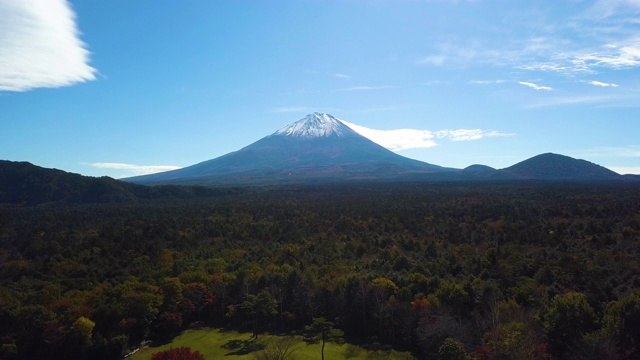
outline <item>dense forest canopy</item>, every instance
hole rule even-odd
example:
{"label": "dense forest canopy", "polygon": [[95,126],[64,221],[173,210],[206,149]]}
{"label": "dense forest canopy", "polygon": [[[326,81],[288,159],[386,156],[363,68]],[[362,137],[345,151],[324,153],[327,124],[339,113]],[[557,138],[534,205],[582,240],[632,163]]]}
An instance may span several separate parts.
{"label": "dense forest canopy", "polygon": [[477,359],[639,357],[640,333],[634,325],[640,320],[640,187],[632,183],[505,182],[487,183],[380,183],[250,188],[207,193],[207,197],[119,204],[51,206],[0,206],[0,359],[72,358],[115,359],[144,340],[167,341],[184,329],[196,325],[218,326],[261,333],[301,331],[319,319],[327,319],[348,338],[373,346],[410,350],[420,358],[437,357],[439,350],[458,347]]}

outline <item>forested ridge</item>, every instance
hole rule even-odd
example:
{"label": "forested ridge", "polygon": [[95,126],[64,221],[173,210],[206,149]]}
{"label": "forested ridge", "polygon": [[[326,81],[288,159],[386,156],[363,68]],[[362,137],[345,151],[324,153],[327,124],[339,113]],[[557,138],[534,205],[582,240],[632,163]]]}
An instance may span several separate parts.
{"label": "forested ridge", "polygon": [[443,346],[458,347],[477,359],[635,358],[639,356],[640,289],[640,187],[630,182],[524,182],[374,183],[236,189],[205,198],[118,205],[109,204],[38,207],[8,205],[0,207],[0,331],[1,359],[116,359],[145,340],[165,342],[187,327],[204,325],[254,332],[288,333],[301,330],[320,317],[330,320],[347,338],[372,347],[392,347],[412,351],[418,358],[436,358]]}

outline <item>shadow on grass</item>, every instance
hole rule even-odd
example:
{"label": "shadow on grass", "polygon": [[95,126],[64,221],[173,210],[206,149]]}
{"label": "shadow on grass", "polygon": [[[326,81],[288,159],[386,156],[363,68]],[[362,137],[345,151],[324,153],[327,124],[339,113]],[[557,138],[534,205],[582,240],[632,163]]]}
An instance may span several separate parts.
{"label": "shadow on grass", "polygon": [[226,356],[239,355],[245,355],[249,354],[253,352],[262,350],[266,348],[265,344],[257,342],[255,339],[245,340],[234,339],[229,341],[221,347],[230,350],[234,350],[224,355]]}

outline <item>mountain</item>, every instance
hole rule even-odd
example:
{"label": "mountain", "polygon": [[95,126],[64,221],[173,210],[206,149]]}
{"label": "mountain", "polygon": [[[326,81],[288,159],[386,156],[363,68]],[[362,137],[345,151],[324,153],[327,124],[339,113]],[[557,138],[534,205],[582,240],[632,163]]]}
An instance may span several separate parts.
{"label": "mountain", "polygon": [[566,156],[552,153],[545,153],[523,161],[499,171],[501,175],[508,178],[525,179],[566,180],[605,180],[622,179],[622,176],[608,169],[596,164],[584,160],[576,159]]}
{"label": "mountain", "polygon": [[454,170],[403,157],[381,146],[362,136],[331,115],[319,113],[313,113],[239,150],[214,159],[176,170],[124,179],[130,182],[142,184],[253,184],[370,179],[392,179],[413,174],[425,174],[450,171]]}
{"label": "mountain", "polygon": [[167,186],[151,187],[133,184],[106,177],[89,177],[54,169],[40,167],[27,162],[17,162],[0,160],[0,204],[35,205],[103,204],[110,203],[126,204],[150,200],[164,200],[185,199],[208,196],[216,196],[233,190],[217,190],[212,188]]}
{"label": "mountain", "polygon": [[467,167],[463,169],[463,172],[473,173],[480,174],[490,173],[496,171],[496,169],[489,166],[479,164],[475,164]]}

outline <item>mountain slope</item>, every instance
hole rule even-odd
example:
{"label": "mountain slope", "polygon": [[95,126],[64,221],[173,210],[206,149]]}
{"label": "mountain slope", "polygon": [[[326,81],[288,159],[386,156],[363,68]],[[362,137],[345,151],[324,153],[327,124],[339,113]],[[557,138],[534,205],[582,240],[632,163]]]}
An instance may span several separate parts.
{"label": "mountain slope", "polygon": [[124,179],[128,181],[143,184],[167,184],[266,183],[279,183],[293,181],[326,180],[343,180],[364,178],[379,179],[393,178],[400,175],[415,173],[427,173],[453,170],[411,159],[396,154],[360,135],[337,119],[327,114],[314,113],[267,136],[237,151],[181,169],[155,174]]}
{"label": "mountain slope", "polygon": [[150,187],[133,184],[106,177],[88,177],[55,169],[43,168],[27,162],[17,162],[0,160],[0,204],[41,205],[39,204],[58,205],[78,204],[135,203],[147,200],[163,200],[184,199],[221,194],[225,191],[199,187],[182,187],[172,186]]}
{"label": "mountain slope", "polygon": [[621,175],[599,165],[584,160],[576,159],[562,155],[550,153],[545,153],[531,158],[501,170],[501,174],[523,179],[576,180],[601,180],[620,179]]}

